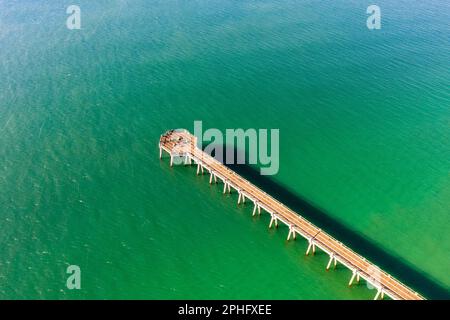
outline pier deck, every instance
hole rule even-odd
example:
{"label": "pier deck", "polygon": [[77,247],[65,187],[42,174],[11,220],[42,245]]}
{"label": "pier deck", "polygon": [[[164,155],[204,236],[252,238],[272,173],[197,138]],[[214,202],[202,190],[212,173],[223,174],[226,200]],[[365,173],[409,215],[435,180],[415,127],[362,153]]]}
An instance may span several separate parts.
{"label": "pier deck", "polygon": [[309,242],[306,254],[314,253],[317,247],[328,254],[330,258],[326,269],[328,270],[333,263],[334,267],[338,262],[350,269],[353,273],[349,283],[350,286],[354,281],[359,282],[360,278],[365,280],[378,290],[374,299],[382,299],[385,294],[395,300],[423,300],[423,297],[352,250],[348,247],[325,232],[236,173],[197,147],[195,137],[186,130],[171,130],[161,136],[159,144],[161,159],[163,150],[170,154],[170,165],[172,166],[175,158],[184,160],[184,164],[192,164],[193,160],[197,165],[197,174],[202,173],[206,170],[210,175],[210,183],[220,180],[223,184],[223,192],[229,192],[233,189],[239,193],[238,203],[244,202],[248,199],[253,202],[253,215],[261,213],[261,209],[271,215],[269,229],[273,226],[277,227],[279,222],[286,224],[289,229],[288,240],[295,239],[298,233]]}

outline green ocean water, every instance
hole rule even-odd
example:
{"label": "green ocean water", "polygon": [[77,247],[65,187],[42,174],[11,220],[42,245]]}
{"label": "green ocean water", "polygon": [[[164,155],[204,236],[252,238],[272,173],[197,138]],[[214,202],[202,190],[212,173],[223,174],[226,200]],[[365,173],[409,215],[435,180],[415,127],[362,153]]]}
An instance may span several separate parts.
{"label": "green ocean water", "polygon": [[[286,242],[287,229],[268,230],[269,217],[251,217],[252,206],[238,207],[236,195],[222,196],[221,186],[209,186],[207,176],[195,176],[195,167],[169,167],[168,159],[158,160],[158,136],[170,128],[184,128],[193,131],[193,120],[202,120],[205,128],[280,128],[280,172],[276,175],[252,180],[297,209],[309,206],[309,218],[429,298],[450,297],[450,68],[450,5],[448,1],[376,1],[382,11],[382,30],[369,31],[366,26],[366,1],[241,0],[156,1],[140,0],[80,0],[82,30],[66,29],[66,4],[57,1],[0,1],[0,299],[117,299],[204,299],[371,299],[375,293],[364,285],[347,287],[351,272],[342,267],[326,272],[327,255],[305,256],[307,241]],[[66,289],[66,268],[70,265],[81,266],[81,290]]]}

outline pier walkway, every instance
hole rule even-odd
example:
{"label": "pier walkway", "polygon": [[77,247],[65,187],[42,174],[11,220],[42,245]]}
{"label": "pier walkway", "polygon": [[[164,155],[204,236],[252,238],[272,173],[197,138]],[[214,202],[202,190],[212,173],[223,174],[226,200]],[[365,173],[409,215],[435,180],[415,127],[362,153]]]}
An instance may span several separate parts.
{"label": "pier walkway", "polygon": [[248,181],[197,147],[195,137],[186,130],[180,129],[166,132],[160,139],[159,146],[161,159],[164,150],[170,155],[170,165],[172,166],[176,160],[182,159],[185,164],[190,164],[194,162],[197,166],[197,174],[207,171],[210,176],[209,183],[221,181],[223,185],[223,193],[230,192],[234,189],[238,194],[238,204],[243,203],[247,200],[253,202],[253,215],[261,214],[261,209],[270,214],[271,218],[269,228],[277,227],[280,222],[288,226],[289,230],[287,240],[294,239],[299,235],[306,239],[309,243],[306,254],[315,253],[317,247],[329,255],[329,261],[325,269],[329,270],[332,265],[336,266],[338,262],[350,269],[353,272],[348,286],[355,282],[359,282],[361,278],[365,280],[378,290],[374,300],[383,299],[385,294],[394,300],[423,300],[423,297],[355,252],[345,245],[337,240]]}

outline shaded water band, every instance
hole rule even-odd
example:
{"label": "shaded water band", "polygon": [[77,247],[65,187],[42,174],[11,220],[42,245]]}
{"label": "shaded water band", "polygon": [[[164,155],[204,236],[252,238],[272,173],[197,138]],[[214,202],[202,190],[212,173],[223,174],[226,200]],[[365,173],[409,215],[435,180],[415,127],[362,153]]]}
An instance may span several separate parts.
{"label": "shaded water band", "polygon": [[[391,254],[378,245],[349,228],[334,218],[323,209],[316,206],[303,197],[292,192],[285,187],[278,183],[269,176],[262,176],[258,170],[246,164],[224,164],[228,167],[253,183],[293,210],[300,213],[303,217],[307,219],[332,235],[381,268],[397,277],[401,281],[412,287],[429,299],[450,299],[450,292],[436,281],[426,274],[415,268],[402,259]],[[234,163],[236,163],[237,155],[241,152],[235,148],[233,153],[236,158]]]}

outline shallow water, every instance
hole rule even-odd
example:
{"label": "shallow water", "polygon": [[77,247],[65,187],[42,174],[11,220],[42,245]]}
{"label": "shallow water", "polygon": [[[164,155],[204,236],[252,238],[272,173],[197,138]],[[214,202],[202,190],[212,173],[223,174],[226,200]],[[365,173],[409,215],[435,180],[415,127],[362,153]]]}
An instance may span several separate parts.
{"label": "shallow water", "polygon": [[[250,168],[240,168],[258,183],[297,210],[306,209],[305,215],[400,278],[428,297],[449,297],[450,283],[447,268],[450,263],[450,95],[449,4],[445,1],[377,1],[382,10],[382,30],[371,31],[366,28],[366,6],[359,1],[211,1],[78,1],[82,14],[82,30],[72,31],[65,28],[66,7],[58,1],[0,1],[0,268],[0,298],[171,298],[360,299],[372,298],[375,293],[364,285],[347,288],[350,272],[342,267],[326,273],[327,255],[305,256],[306,241],[286,242],[287,229],[268,230],[269,217],[251,218],[251,207],[236,207],[237,196],[222,196],[221,187],[210,187],[207,176],[197,178],[194,168],[171,167],[158,159],[158,137],[167,129],[183,127],[193,131],[193,120],[202,120],[205,128],[280,128],[280,172],[275,176],[264,178],[252,175]],[[82,267],[82,290],[67,290],[65,269],[71,264]]]}

